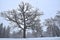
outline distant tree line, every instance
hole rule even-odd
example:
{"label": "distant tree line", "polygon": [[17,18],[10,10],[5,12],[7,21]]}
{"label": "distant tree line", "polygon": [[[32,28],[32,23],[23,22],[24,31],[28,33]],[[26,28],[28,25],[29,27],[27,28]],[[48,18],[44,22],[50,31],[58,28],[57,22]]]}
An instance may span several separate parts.
{"label": "distant tree line", "polygon": [[10,34],[10,27],[7,27],[7,29],[4,25],[3,27],[3,23],[1,23],[0,26],[0,38],[9,38]]}

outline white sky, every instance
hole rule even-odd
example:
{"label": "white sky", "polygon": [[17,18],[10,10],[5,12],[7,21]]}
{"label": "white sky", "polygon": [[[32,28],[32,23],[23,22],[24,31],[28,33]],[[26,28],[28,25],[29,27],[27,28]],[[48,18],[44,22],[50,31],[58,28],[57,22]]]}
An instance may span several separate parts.
{"label": "white sky", "polygon": [[[30,3],[33,7],[40,9],[44,14],[41,18],[41,20],[45,21],[44,20],[44,19],[52,17],[54,17],[57,11],[60,10],[60,0],[0,0],[0,12],[3,11],[14,9],[18,7],[18,4],[22,1]],[[8,24],[4,19],[0,18],[0,22],[3,22],[6,26]]]}

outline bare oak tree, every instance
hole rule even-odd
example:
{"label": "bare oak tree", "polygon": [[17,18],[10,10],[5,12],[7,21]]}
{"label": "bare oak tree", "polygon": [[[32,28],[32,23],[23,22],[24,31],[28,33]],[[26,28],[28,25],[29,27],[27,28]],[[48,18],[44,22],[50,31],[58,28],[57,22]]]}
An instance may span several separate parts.
{"label": "bare oak tree", "polygon": [[[14,10],[14,9],[10,11],[6,11],[1,13],[1,16],[5,17],[5,19],[13,23],[18,26],[22,31],[23,29],[23,38],[26,38],[26,29],[28,29],[34,26],[32,25],[35,25],[35,21],[39,21],[37,20],[40,19],[41,12],[37,9],[34,9],[29,3],[25,3],[21,2],[23,3],[19,4],[19,8],[18,6],[17,10]],[[36,25],[36,27],[37,27],[37,26]]]}

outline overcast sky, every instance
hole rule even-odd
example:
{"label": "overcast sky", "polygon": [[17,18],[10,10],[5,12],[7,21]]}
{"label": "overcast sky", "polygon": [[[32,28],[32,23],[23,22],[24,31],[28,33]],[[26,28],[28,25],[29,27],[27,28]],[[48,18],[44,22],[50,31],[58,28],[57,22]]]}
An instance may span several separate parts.
{"label": "overcast sky", "polygon": [[[22,1],[30,3],[34,8],[37,8],[41,10],[44,14],[41,18],[43,20],[47,18],[54,17],[58,10],[60,10],[60,0],[0,0],[0,12],[3,11],[11,10],[12,9],[16,9],[17,8],[19,3]],[[7,23],[4,19],[0,18],[0,22],[3,22],[6,26]]]}

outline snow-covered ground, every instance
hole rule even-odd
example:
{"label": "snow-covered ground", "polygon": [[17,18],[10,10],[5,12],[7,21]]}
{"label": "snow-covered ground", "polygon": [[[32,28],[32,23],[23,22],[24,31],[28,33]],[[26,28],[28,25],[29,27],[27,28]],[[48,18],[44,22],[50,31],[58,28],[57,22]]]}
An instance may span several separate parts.
{"label": "snow-covered ground", "polygon": [[0,40],[60,40],[60,37],[44,37],[40,38],[24,38],[26,39],[22,38],[0,38]]}

